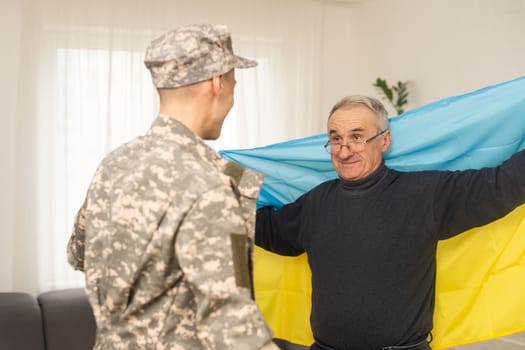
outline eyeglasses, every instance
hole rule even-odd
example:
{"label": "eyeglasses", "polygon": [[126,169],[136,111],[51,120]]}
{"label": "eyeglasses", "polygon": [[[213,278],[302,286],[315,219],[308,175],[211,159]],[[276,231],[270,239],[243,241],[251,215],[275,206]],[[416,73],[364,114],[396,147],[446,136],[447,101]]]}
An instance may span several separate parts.
{"label": "eyeglasses", "polygon": [[340,142],[335,142],[330,140],[323,146],[327,152],[331,154],[335,154],[341,151],[343,147],[347,147],[350,151],[350,145],[354,151],[360,151],[364,150],[366,144],[374,140],[389,130],[386,129],[379,132],[373,136],[367,139],[363,140],[356,138],[351,139],[346,145]]}

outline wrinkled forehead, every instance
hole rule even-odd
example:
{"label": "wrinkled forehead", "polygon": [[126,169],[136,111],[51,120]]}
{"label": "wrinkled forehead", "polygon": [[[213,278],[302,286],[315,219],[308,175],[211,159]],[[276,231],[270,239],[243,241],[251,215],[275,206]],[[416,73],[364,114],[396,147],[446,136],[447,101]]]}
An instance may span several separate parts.
{"label": "wrinkled forehead", "polygon": [[369,131],[374,132],[378,129],[379,121],[375,113],[366,106],[359,105],[357,106],[349,106],[341,108],[335,111],[328,120],[327,125],[327,132],[330,134],[335,132],[339,134],[349,134],[357,132],[365,132]]}

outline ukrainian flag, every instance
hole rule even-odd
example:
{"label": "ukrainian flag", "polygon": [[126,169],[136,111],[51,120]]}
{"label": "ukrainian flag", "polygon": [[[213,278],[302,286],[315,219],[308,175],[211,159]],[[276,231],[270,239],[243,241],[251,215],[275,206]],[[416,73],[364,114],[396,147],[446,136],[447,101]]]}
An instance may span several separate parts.
{"label": "ukrainian flag", "polygon": [[[525,204],[506,216],[485,226],[473,229],[453,238],[439,243],[436,294],[432,349],[445,348],[503,336],[525,330]],[[447,98],[391,119],[392,145],[385,157],[387,166],[402,171],[425,170],[457,170],[496,166],[525,147],[525,76],[511,81],[481,89],[468,94]],[[336,177],[329,158],[322,146],[327,140],[326,134],[304,138],[254,149],[221,152],[223,157],[266,174],[258,200],[258,206],[271,205],[279,207],[294,200],[303,193],[322,182]],[[276,337],[298,344],[309,345],[313,340],[309,324],[310,304],[310,273],[305,255],[297,257],[282,257],[257,248],[255,252],[255,277],[256,299]]]}

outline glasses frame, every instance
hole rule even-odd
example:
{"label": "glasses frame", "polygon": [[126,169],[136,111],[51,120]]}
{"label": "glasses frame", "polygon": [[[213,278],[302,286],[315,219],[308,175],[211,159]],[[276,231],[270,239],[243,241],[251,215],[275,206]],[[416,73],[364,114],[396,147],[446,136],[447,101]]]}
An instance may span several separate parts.
{"label": "glasses frame", "polygon": [[[329,154],[332,154],[340,152],[343,148],[343,147],[347,147],[350,151],[350,145],[361,145],[364,147],[368,143],[374,140],[389,130],[387,129],[383,129],[385,130],[380,131],[371,137],[365,140],[361,141],[350,141],[350,142],[346,144],[340,143],[336,143],[332,144],[329,139],[323,146],[324,148]],[[334,149],[333,145],[339,146],[338,150],[334,152],[333,149]]]}

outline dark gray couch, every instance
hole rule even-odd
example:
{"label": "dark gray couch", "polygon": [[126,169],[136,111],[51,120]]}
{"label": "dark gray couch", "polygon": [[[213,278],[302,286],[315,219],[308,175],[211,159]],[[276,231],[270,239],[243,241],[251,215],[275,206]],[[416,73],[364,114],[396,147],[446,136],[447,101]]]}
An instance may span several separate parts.
{"label": "dark gray couch", "polygon": [[0,293],[0,349],[13,350],[91,350],[94,344],[96,327],[92,311],[83,289],[78,288],[53,291],[43,293],[36,297],[23,293]]}
{"label": "dark gray couch", "polygon": [[[51,291],[43,293],[36,297],[23,293],[0,293],[0,350],[91,350],[94,345],[96,326],[93,314],[85,293],[82,288]],[[284,350],[304,350],[308,348],[276,339],[276,343]]]}

